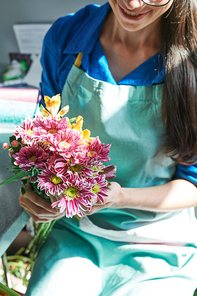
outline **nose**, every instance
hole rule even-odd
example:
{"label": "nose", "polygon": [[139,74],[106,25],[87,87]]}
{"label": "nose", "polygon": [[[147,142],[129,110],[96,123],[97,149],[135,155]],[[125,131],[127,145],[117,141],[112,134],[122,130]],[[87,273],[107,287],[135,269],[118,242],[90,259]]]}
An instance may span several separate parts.
{"label": "nose", "polygon": [[141,7],[144,5],[144,2],[140,0],[127,0],[129,1],[125,1],[125,4],[128,9],[133,9]]}

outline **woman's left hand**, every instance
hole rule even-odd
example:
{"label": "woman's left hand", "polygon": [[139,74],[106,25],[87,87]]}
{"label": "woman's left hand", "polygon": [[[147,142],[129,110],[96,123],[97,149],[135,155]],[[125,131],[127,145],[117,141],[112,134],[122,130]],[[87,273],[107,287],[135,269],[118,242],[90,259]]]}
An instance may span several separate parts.
{"label": "woman's left hand", "polygon": [[123,207],[123,206],[121,203],[121,197],[120,199],[121,193],[121,186],[116,182],[111,182],[111,184],[109,187],[108,196],[104,197],[104,203],[102,203],[98,198],[98,201],[93,205],[91,210],[90,211],[86,210],[85,209],[84,214],[89,215],[91,215],[96,212],[102,209],[108,208],[112,208],[115,209]]}

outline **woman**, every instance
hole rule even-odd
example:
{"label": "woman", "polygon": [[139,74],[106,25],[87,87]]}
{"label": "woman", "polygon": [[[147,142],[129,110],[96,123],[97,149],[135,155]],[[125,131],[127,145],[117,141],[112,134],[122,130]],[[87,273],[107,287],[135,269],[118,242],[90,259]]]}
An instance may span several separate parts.
{"label": "woman", "polygon": [[[192,296],[196,287],[197,279],[196,271],[197,255],[196,223],[193,208],[197,204],[196,177],[196,166],[191,164],[197,163],[196,144],[196,94],[197,88],[196,73],[197,48],[196,35],[196,0],[183,1],[161,0],[110,0],[104,6],[89,5],[76,13],[57,20],[47,34],[44,41],[41,61],[43,66],[42,85],[42,95],[52,96],[61,92],[63,105],[70,104],[69,118],[81,114],[86,124],[85,128],[90,128],[93,136],[98,135],[103,143],[112,143],[110,155],[112,164],[117,164],[117,178],[111,184],[109,194],[103,204],[98,202],[82,219],[71,218],[58,220],[38,256],[26,295],[36,296],[65,295],[121,295],[138,296],[175,295]],[[41,199],[27,187],[26,195],[20,195],[20,203],[38,223],[64,216],[56,210],[52,210],[47,202]]]}

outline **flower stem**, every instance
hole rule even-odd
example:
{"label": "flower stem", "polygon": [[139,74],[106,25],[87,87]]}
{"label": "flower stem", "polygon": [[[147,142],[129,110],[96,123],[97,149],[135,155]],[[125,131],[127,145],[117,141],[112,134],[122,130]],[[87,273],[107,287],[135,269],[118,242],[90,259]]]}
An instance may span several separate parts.
{"label": "flower stem", "polygon": [[1,283],[0,284],[0,289],[1,289],[7,293],[11,296],[20,296],[20,295],[11,289]]}
{"label": "flower stem", "polygon": [[35,235],[29,244],[26,250],[25,249],[25,254],[29,254],[30,260],[31,260],[30,269],[32,272],[35,261],[36,258],[39,250],[45,241],[53,226],[58,219],[45,223],[40,223],[36,230],[36,234]]}
{"label": "flower stem", "polygon": [[31,259],[25,256],[13,255],[9,255],[11,256],[7,256],[7,260],[9,261],[14,260],[21,260],[27,262],[31,262]]}

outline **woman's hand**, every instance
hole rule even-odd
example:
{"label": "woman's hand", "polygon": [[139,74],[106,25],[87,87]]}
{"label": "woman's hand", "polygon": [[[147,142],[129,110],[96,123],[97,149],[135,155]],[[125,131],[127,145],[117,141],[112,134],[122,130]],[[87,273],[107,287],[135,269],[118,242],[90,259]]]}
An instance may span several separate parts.
{"label": "woman's hand", "polygon": [[[50,202],[49,202],[34,192],[29,184],[25,184],[25,190],[26,190],[25,194],[20,193],[19,200],[20,205],[22,206],[33,219],[36,223],[46,222],[50,222],[52,220],[60,218],[64,216],[65,216],[65,212],[61,213],[60,213],[59,209],[53,209],[51,206]],[[56,201],[56,197],[50,196],[52,202]]]}
{"label": "woman's hand", "polygon": [[107,208],[112,208],[114,209],[123,208],[124,206],[122,202],[121,195],[121,186],[116,182],[111,182],[111,184],[109,187],[108,196],[104,198],[104,203],[102,203],[99,199],[93,206],[91,210],[89,211],[88,212],[86,208],[84,211],[84,214],[89,215],[91,215],[96,212],[102,209]]}

